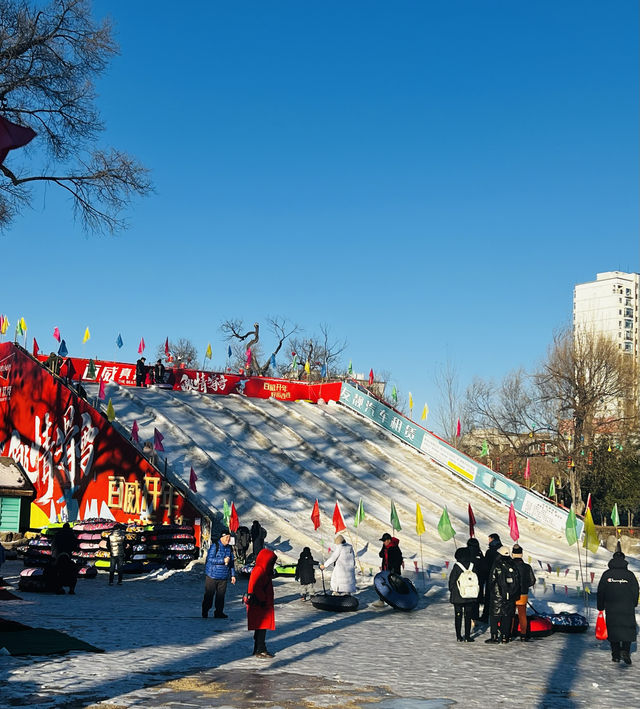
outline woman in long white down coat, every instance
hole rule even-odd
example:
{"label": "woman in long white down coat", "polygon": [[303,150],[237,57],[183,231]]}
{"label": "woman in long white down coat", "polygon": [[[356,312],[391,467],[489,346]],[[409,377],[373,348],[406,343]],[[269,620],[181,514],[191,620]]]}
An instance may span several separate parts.
{"label": "woman in long white down coat", "polygon": [[355,567],[355,558],[353,547],[345,541],[343,535],[338,535],[335,539],[337,547],[323,565],[319,565],[321,570],[333,564],[335,564],[331,577],[330,587],[335,594],[352,593],[356,592]]}

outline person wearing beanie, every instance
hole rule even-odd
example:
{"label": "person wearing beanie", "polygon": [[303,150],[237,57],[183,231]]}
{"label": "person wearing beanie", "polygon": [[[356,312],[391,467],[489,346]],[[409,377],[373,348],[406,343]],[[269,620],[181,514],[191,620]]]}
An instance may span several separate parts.
{"label": "person wearing beanie", "polygon": [[[485,553],[485,563],[488,577],[491,572],[494,563],[498,554],[498,550],[502,545],[499,535],[497,533],[493,533],[488,536],[489,541],[487,550]],[[485,601],[482,614],[479,619],[482,623],[488,623],[490,614],[489,609],[490,601],[489,597],[490,593],[490,588],[487,584],[485,591]]]}
{"label": "person wearing beanie", "polygon": [[500,546],[497,551],[497,555],[489,576],[489,592],[490,638],[484,642],[491,643],[509,643],[511,636],[511,629],[515,612],[515,602],[520,598],[520,579],[514,563],[510,556],[510,549],[505,546]]}
{"label": "person wearing beanie", "polygon": [[[471,547],[459,547],[455,553],[456,561],[451,570],[448,583],[450,594],[450,601],[454,606],[454,619],[457,642],[475,642],[471,635],[473,618],[477,618],[477,612],[479,589],[479,582],[472,556]],[[464,637],[462,633],[462,624],[464,618]],[[467,583],[467,577],[471,582],[475,582],[475,589],[472,583]],[[470,570],[474,576],[467,574]],[[472,590],[476,595],[471,595]]]}
{"label": "person wearing beanie", "polygon": [[597,610],[606,612],[606,624],[613,662],[619,662],[621,658],[627,665],[631,665],[630,651],[631,643],[636,640],[636,626],[635,609],[638,603],[639,587],[635,574],[628,570],[628,564],[618,542],[618,547],[612,558],[608,563],[608,570],[604,572],[598,584],[597,597]]}
{"label": "person wearing beanie", "polygon": [[474,566],[474,570],[478,576],[479,586],[479,595],[478,600],[473,610],[474,614],[472,620],[472,629],[480,618],[479,607],[481,602],[485,604],[485,592],[489,569],[488,569],[485,557],[481,550],[479,541],[474,537],[470,537],[467,542],[467,547],[469,550],[470,559]]}
{"label": "person wearing beanie", "polygon": [[332,591],[335,595],[344,595],[356,592],[355,567],[355,555],[352,546],[346,542],[342,535],[339,535],[335,538],[336,548],[324,564],[319,565],[320,571],[331,565],[335,564],[330,583]]}
{"label": "person wearing beanie", "polygon": [[528,589],[536,584],[536,579],[535,575],[531,566],[523,560],[523,549],[516,543],[512,549],[512,556],[513,562],[519,575],[521,592],[519,598],[516,602],[517,623],[514,615],[513,627],[514,632],[516,628],[516,624],[519,624],[521,641],[530,641],[527,615]]}

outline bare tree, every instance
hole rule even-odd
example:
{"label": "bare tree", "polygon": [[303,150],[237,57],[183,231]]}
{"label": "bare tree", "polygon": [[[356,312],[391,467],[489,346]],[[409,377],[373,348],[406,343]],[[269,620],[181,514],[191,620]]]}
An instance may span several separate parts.
{"label": "bare tree", "polygon": [[[268,319],[269,329],[277,342],[270,356],[260,365],[262,357],[259,344],[260,340],[260,325],[256,322],[253,329],[243,333],[244,327],[242,320],[234,319],[227,320],[221,326],[221,330],[225,333],[227,341],[235,341],[236,343],[233,347],[236,362],[242,366],[246,363],[247,373],[263,376],[267,373],[271,365],[272,358],[277,356],[286,340],[299,330],[298,326],[290,323],[284,318],[275,317]],[[247,357],[248,351],[252,353]]]}
{"label": "bare tree", "polygon": [[89,0],[56,0],[46,7],[33,7],[20,0],[0,0],[0,112],[13,122],[33,128],[37,135],[28,148],[11,152],[0,168],[0,228],[4,228],[32,199],[32,187],[38,184],[55,184],[71,195],[75,214],[87,231],[112,233],[125,226],[121,215],[134,196],[147,194],[151,189],[148,171],[132,157],[114,148],[100,149],[94,146],[103,127],[95,102],[96,94],[94,82],[104,71],[110,59],[117,51],[109,21],[96,22],[91,16]]}
{"label": "bare tree", "polygon": [[447,359],[446,363],[440,366],[435,375],[435,382],[440,394],[440,404],[437,409],[436,420],[439,425],[445,439],[453,445],[457,443],[457,420],[463,417],[462,411],[463,401],[460,389],[459,375],[456,366],[451,360]]}
{"label": "bare tree", "polygon": [[[310,378],[317,379],[324,377],[329,377],[333,372],[334,376],[341,368],[340,363],[340,357],[347,347],[347,341],[332,338],[329,325],[322,323],[319,327],[319,334],[313,334],[307,337],[299,337],[291,340],[292,351],[296,352],[298,364],[302,366],[309,361],[310,373]],[[288,364],[280,368],[283,374],[291,368]]]}
{"label": "bare tree", "polygon": [[[174,366],[179,366],[183,365],[187,368],[192,369],[198,368],[198,350],[188,338],[181,337],[176,341],[169,341],[169,350],[173,359]],[[159,360],[165,358],[165,342],[157,347],[156,355]]]}

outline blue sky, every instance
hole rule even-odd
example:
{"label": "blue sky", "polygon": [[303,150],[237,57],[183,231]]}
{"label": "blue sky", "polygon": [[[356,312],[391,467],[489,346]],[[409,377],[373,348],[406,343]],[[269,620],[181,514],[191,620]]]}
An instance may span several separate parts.
{"label": "blue sky", "polygon": [[[53,348],[52,328],[59,327],[72,355],[112,358],[119,331],[125,342],[120,358],[134,362],[141,336],[151,352],[166,338],[190,337],[202,354],[211,341],[215,363],[223,365],[226,345],[218,326],[229,317],[265,323],[269,316],[283,316],[312,332],[326,322],[337,339],[346,339],[355,371],[388,371],[402,396],[412,391],[416,417],[426,400],[434,428],[439,396],[433,375],[450,359],[464,389],[474,375],[498,379],[514,367],[533,367],[545,354],[555,329],[570,324],[573,286],[607,270],[638,271],[638,5],[630,0],[517,3],[509,1],[277,2],[192,3],[181,17],[174,2],[134,3],[116,0],[108,4],[122,51],[99,82],[99,106],[107,127],[101,141],[132,153],[151,169],[156,192],[128,211],[129,229],[115,237],[86,237],[75,223],[67,199],[53,189],[34,191],[34,203],[1,238],[3,260],[0,310],[14,324],[21,315],[45,352]],[[88,325],[92,338],[84,347],[80,341]]]}

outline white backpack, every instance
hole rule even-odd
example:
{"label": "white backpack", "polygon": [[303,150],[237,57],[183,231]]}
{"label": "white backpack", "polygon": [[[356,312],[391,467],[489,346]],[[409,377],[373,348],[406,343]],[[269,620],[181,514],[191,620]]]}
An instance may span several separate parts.
{"label": "white backpack", "polygon": [[473,570],[473,563],[471,563],[469,569],[467,569],[460,563],[456,561],[456,563],[462,571],[457,580],[457,588],[462,599],[477,599],[479,595],[479,583],[477,574]]}

